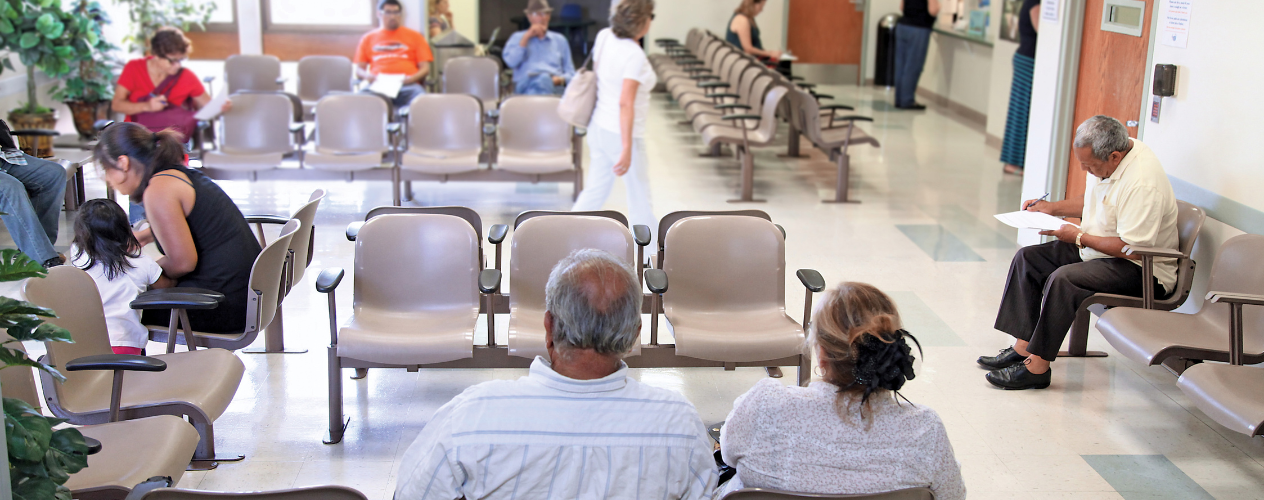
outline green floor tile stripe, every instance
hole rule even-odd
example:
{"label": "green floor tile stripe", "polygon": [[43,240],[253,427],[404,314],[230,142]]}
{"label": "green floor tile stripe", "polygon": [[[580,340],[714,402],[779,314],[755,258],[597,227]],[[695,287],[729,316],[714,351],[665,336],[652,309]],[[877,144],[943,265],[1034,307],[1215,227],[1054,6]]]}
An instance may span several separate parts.
{"label": "green floor tile stripe", "polygon": [[985,260],[958,238],[942,226],[937,224],[897,225],[899,230],[936,261],[947,262],[981,262]]}
{"label": "green floor tile stripe", "polygon": [[1163,455],[1084,455],[1081,457],[1126,500],[1215,500],[1205,490]]}

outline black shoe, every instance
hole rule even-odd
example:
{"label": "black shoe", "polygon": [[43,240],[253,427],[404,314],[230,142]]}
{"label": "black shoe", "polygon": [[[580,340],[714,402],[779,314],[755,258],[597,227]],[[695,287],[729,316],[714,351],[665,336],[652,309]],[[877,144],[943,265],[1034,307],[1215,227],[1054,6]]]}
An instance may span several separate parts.
{"label": "black shoe", "polygon": [[986,374],[985,378],[993,385],[1008,390],[1044,389],[1050,386],[1052,369],[1042,374],[1033,374],[1027,370],[1025,364],[1019,364],[992,371]]}
{"label": "black shoe", "polygon": [[999,354],[995,356],[982,356],[977,359],[977,363],[982,366],[991,370],[995,370],[1009,367],[1017,363],[1022,363],[1025,359],[1025,357],[1017,353],[1012,346],[1001,350]]}
{"label": "black shoe", "polygon": [[66,261],[64,257],[59,255],[49,259],[42,264],[45,269],[50,269],[56,266],[64,265]]}
{"label": "black shoe", "polygon": [[915,103],[905,106],[895,106],[899,109],[910,110],[924,110],[928,108],[924,105],[919,103]]}

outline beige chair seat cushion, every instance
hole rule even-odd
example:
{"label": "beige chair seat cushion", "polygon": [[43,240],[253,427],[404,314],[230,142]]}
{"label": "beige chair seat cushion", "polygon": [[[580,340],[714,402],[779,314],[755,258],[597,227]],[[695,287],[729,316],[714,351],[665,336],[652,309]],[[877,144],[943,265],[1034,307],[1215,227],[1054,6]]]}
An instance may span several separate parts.
{"label": "beige chair seat cushion", "polygon": [[[1179,348],[1228,353],[1229,339],[1227,318],[1223,322],[1213,320],[1210,314],[1185,314],[1133,308],[1115,308],[1105,312],[1097,323],[1097,328],[1112,346],[1127,357],[1140,363],[1157,364],[1163,360],[1165,351],[1174,348]],[[1255,354],[1264,351],[1264,343],[1247,336],[1244,340],[1245,352]]]}
{"label": "beige chair seat cushion", "polygon": [[[692,119],[692,125],[695,131],[701,134],[705,129],[715,126],[720,126],[730,128],[736,132],[737,142],[741,143],[741,135],[740,129],[734,126],[740,125],[744,123],[748,131],[753,132],[758,126],[760,120],[723,120],[721,114],[700,114]],[[729,114],[746,114],[750,111],[744,110],[733,110],[737,112]],[[754,135],[749,136],[754,140]]]}
{"label": "beige chair seat cushion", "polygon": [[338,356],[372,362],[400,365],[430,364],[473,357],[473,335],[478,315],[478,307],[470,308],[453,308],[406,312],[360,308],[345,326],[339,330]]}
{"label": "beige chair seat cushion", "polygon": [[476,149],[465,151],[436,150],[417,148],[412,148],[402,154],[401,161],[401,167],[405,170],[436,174],[452,174],[468,172],[478,170],[480,166],[479,161],[480,151]]}
{"label": "beige chair seat cushion", "polygon": [[228,151],[208,151],[203,154],[202,162],[204,167],[224,170],[243,171],[269,170],[280,167],[283,161],[283,153],[278,152],[272,153],[239,153]]}
{"label": "beige chair seat cushion", "polygon": [[497,158],[497,168],[508,171],[526,174],[545,174],[574,170],[573,158],[570,151],[554,152],[519,151],[520,150],[501,149]]}
{"label": "beige chair seat cushion", "polygon": [[129,489],[153,476],[170,476],[178,483],[193,456],[199,440],[199,434],[193,426],[179,417],[168,415],[150,417],[78,428],[84,436],[96,439],[102,443],[101,452],[88,456],[88,467],[70,476],[65,485],[73,491],[104,486],[115,486]]}
{"label": "beige chair seat cushion", "polygon": [[801,354],[805,339],[803,329],[783,311],[724,311],[683,313],[673,310],[667,310],[668,328],[676,342],[676,354],[693,358],[730,362],[746,362],[776,359]]}
{"label": "beige chair seat cushion", "polygon": [[303,165],[308,168],[323,170],[344,171],[360,171],[378,168],[383,165],[382,152],[376,152],[339,154],[319,150],[309,145],[304,154]]}
{"label": "beige chair seat cushion", "polygon": [[[695,121],[695,128],[702,135],[703,143],[709,145],[717,143],[743,144],[743,130],[728,123],[741,123],[742,119],[735,122],[729,121],[722,125],[711,125],[704,128],[699,127],[698,121]],[[764,145],[770,142],[771,138],[757,130],[748,129],[745,134],[751,145]],[[755,127],[761,121],[757,119],[745,120],[749,127]],[[706,118],[711,115],[699,116],[699,120]]]}
{"label": "beige chair seat cushion", "polygon": [[[842,146],[847,139],[848,135],[848,129],[845,122],[836,121],[835,126],[842,124],[843,128],[825,129],[823,128],[828,125],[828,118],[824,118],[822,122],[821,140],[824,142],[818,146],[827,149],[833,149]],[[858,127],[853,127],[850,136],[850,146],[854,146],[866,144],[870,144],[876,147],[880,145],[877,140]]]}
{"label": "beige chair seat cushion", "polygon": [[[230,403],[239,385],[244,372],[244,363],[230,351],[215,348],[153,356],[166,362],[168,368],[161,372],[125,372],[121,402],[122,408],[160,405],[173,402],[189,403],[201,409],[213,421],[221,415]],[[105,412],[109,410],[112,381],[112,372],[97,372],[76,382],[84,385],[76,389],[74,398],[61,397],[62,408],[73,413]]]}
{"label": "beige chair seat cushion", "polygon": [[1238,366],[1216,363],[1204,363],[1193,366],[1186,370],[1178,380],[1177,385],[1201,410],[1218,423],[1234,431],[1249,435],[1255,435],[1264,429],[1264,389],[1264,368],[1252,366]]}

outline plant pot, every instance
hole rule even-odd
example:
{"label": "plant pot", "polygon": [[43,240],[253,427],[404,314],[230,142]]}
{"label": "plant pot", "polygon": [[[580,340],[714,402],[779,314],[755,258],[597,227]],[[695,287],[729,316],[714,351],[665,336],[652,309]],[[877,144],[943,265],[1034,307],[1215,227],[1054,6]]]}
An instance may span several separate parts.
{"label": "plant pot", "polygon": [[98,133],[94,126],[97,121],[108,117],[110,106],[110,101],[65,101],[72,114],[73,122],[81,140],[84,142],[96,140]]}
{"label": "plant pot", "polygon": [[[16,110],[9,112],[8,122],[12,130],[34,129],[55,130],[57,121],[56,112],[40,113],[27,113]],[[16,136],[20,149],[25,153],[40,158],[48,158],[53,156],[53,136]]]}

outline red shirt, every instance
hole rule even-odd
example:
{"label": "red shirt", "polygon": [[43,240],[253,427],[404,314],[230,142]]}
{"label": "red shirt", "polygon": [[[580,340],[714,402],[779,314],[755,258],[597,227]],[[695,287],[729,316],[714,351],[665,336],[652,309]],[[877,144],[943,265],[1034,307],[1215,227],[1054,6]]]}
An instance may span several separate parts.
{"label": "red shirt", "polygon": [[363,36],[356,52],[355,63],[368,63],[370,72],[374,74],[399,74],[412,75],[419,71],[421,63],[434,61],[429,44],[420,33],[405,27],[395,30],[376,29]]}
{"label": "red shirt", "polygon": [[[129,90],[128,100],[133,103],[147,101],[157,85],[150,78],[147,66],[147,61],[154,56],[131,60],[125,66],[118,80],[119,85]],[[206,91],[198,77],[190,70],[186,68],[182,72],[175,85],[166,93],[169,105],[182,106],[191,98],[203,95]]]}

